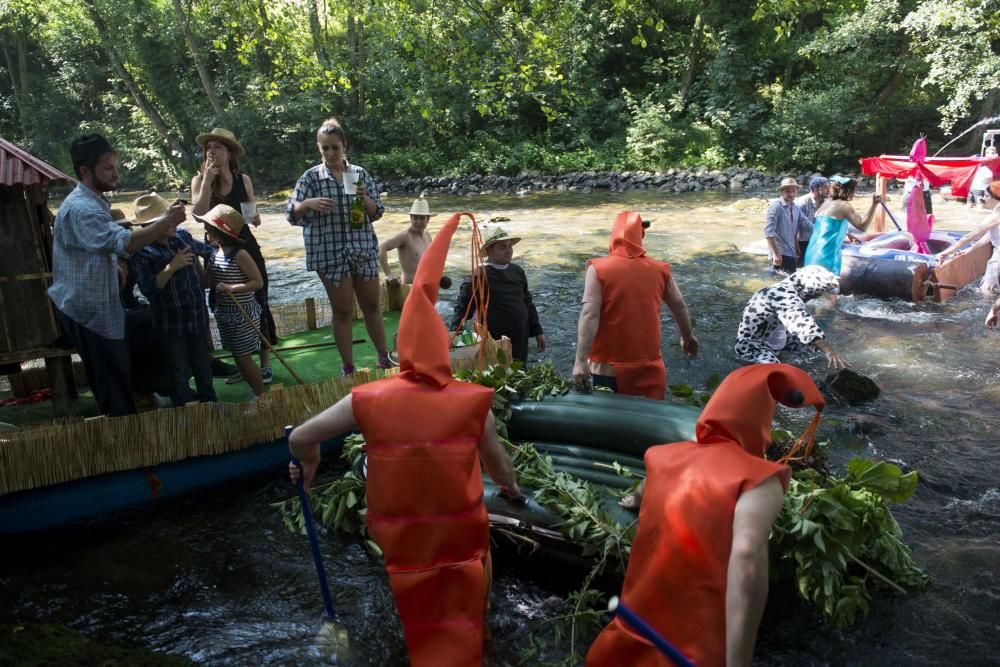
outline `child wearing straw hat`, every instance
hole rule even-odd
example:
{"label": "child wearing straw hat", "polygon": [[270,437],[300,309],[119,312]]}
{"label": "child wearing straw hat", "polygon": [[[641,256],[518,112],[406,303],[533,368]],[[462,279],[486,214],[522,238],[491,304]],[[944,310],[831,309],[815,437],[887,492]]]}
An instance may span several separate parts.
{"label": "child wearing straw hat", "polygon": [[[181,406],[195,399],[202,402],[215,402],[217,398],[212,382],[213,376],[207,339],[208,317],[200,267],[196,257],[210,258],[213,248],[194,239],[188,231],[171,227],[164,230],[153,243],[131,257],[130,264],[137,285],[150,304],[153,324],[170,373],[170,396],[173,406]],[[146,225],[166,214],[169,204],[155,192],[135,199],[136,224]],[[192,395],[188,380],[193,374],[197,392]]]}
{"label": "child wearing straw hat", "polygon": [[219,204],[202,216],[194,215],[195,219],[204,224],[208,239],[216,248],[209,261],[206,279],[208,284],[217,294],[214,312],[224,349],[232,353],[237,366],[256,397],[262,395],[265,389],[260,370],[251,356],[260,350],[259,332],[261,321],[261,307],[253,294],[263,286],[261,274],[251,256],[243,247],[244,243],[239,236],[245,222],[241,213],[224,204]]}
{"label": "child wearing straw hat", "polygon": [[388,252],[397,249],[403,283],[408,285],[413,283],[419,261],[432,240],[426,229],[430,219],[435,214],[431,214],[427,200],[421,197],[413,201],[410,211],[410,226],[404,231],[383,242],[379,246],[379,260],[388,284],[399,284],[401,278],[394,274],[389,267]]}

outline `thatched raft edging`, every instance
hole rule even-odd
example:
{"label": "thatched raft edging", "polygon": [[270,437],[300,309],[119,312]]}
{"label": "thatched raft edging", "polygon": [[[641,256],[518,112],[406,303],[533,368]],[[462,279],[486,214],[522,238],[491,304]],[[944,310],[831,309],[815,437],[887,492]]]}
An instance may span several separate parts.
{"label": "thatched raft edging", "polygon": [[[224,454],[283,438],[285,425],[300,423],[331,405],[348,393],[352,387],[396,374],[397,370],[359,370],[351,376],[331,379],[318,383],[285,387],[276,385],[255,403],[202,403],[176,408],[167,408],[124,417],[102,418],[24,428],[0,433],[0,495],[36,488],[103,474],[144,468],[193,457]],[[497,363],[497,352],[503,349],[506,360],[511,358],[510,340],[496,341],[486,339],[484,356],[453,362],[454,369],[478,368]]]}

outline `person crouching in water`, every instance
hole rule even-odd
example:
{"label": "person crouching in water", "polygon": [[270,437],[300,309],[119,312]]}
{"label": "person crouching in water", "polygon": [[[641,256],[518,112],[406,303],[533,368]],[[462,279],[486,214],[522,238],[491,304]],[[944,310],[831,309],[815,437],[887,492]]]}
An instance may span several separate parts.
{"label": "person crouching in water", "polygon": [[206,277],[207,285],[218,293],[214,312],[224,349],[233,354],[234,361],[257,398],[265,391],[260,369],[251,356],[260,350],[259,330],[262,310],[253,293],[263,288],[262,276],[252,257],[243,247],[244,243],[240,238],[240,231],[245,223],[242,214],[229,206],[220,203],[203,216],[194,215],[195,219],[204,224],[208,239],[217,248],[208,262]]}
{"label": "person crouching in water", "polygon": [[481,667],[485,617],[490,580],[489,520],[483,498],[482,465],[512,503],[521,498],[510,457],[498,438],[491,409],[493,389],[454,379],[450,368],[449,335],[434,306],[448,248],[461,214],[456,214],[442,227],[419,263],[412,289],[404,305],[399,324],[400,374],[353,388],[352,393],[296,429],[289,436],[289,452],[301,463],[301,473],[294,463],[289,466],[290,477],[309,488],[319,462],[321,441],[361,427],[367,448],[366,518],[370,533],[383,552],[390,583],[403,628],[412,667]]}
{"label": "person crouching in water", "polygon": [[839,288],[839,278],[822,266],[809,265],[775,285],[758,290],[751,298],[743,313],[736,340],[735,353],[741,361],[753,364],[779,363],[778,351],[803,352],[815,347],[824,353],[830,368],[846,368],[848,364],[826,339],[823,331],[806,308],[805,302],[823,294],[833,303]]}
{"label": "person crouching in water", "polygon": [[[697,421],[694,440],[650,447],[644,455],[647,477],[621,597],[622,601],[700,667],[749,667],[768,590],[768,541],[770,529],[782,509],[784,492],[792,476],[789,466],[763,458],[771,439],[772,419],[777,403],[796,408],[815,406],[814,424],[826,403],[807,372],[782,363],[739,368],[723,380]],[[651,667],[673,664],[617,617],[600,634],[589,649],[586,667]]]}

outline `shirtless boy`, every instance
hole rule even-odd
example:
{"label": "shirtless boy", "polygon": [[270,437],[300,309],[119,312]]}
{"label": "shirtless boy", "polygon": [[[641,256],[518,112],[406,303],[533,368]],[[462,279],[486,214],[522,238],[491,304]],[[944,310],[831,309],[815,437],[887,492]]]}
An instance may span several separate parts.
{"label": "shirtless boy", "polygon": [[379,261],[389,284],[399,285],[400,278],[389,269],[388,254],[390,250],[397,249],[403,281],[407,284],[412,284],[421,257],[431,242],[431,236],[425,231],[431,215],[428,202],[422,198],[418,198],[413,202],[410,213],[410,225],[408,229],[379,244]]}

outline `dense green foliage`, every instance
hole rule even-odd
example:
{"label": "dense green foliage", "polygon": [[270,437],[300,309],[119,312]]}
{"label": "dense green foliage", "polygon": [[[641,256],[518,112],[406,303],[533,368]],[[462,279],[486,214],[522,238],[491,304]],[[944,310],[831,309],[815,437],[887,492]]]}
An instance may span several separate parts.
{"label": "dense green foliage", "polygon": [[[340,116],[351,138],[350,154],[379,177],[662,168],[673,166],[756,166],[774,170],[847,167],[860,155],[901,150],[922,132],[932,144],[993,113],[1000,76],[1000,4],[995,0],[666,0],[390,0],[335,4],[320,0],[81,0],[6,0],[0,3],[0,134],[68,170],[68,141],[85,131],[104,131],[119,149],[130,184],[187,183],[197,165],[196,135],[217,125],[233,128],[249,151],[243,167],[261,183],[286,187],[317,157],[313,135],[321,119]],[[954,149],[972,153],[978,132]]]}

